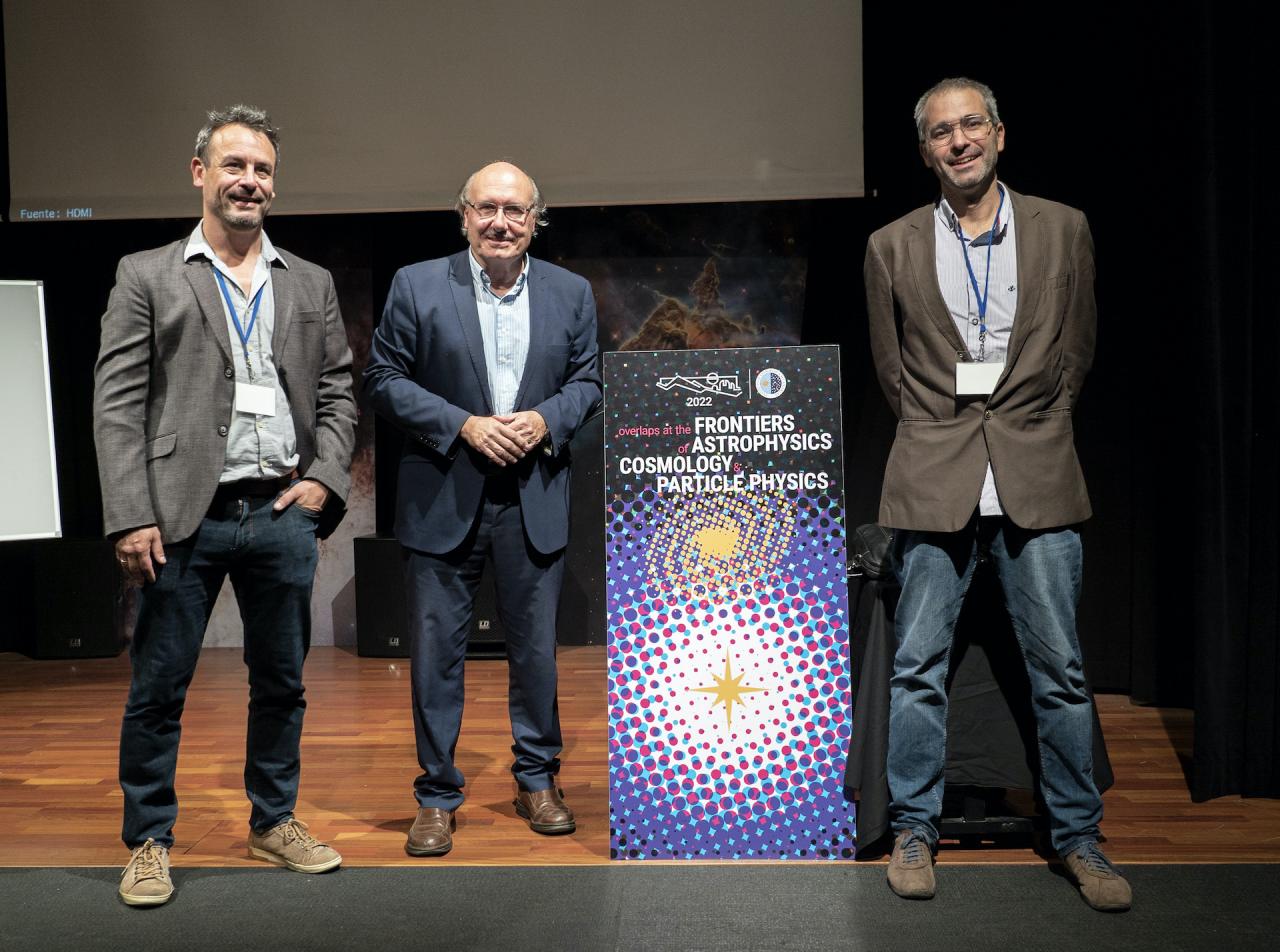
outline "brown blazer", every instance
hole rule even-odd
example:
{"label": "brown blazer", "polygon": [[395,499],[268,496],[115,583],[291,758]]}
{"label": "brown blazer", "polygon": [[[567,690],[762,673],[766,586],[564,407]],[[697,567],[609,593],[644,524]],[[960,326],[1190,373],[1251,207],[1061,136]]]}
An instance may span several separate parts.
{"label": "brown blazer", "polygon": [[864,266],[872,353],[879,381],[899,422],[885,473],[878,521],[894,528],[934,531],[959,531],[975,513],[989,458],[1003,509],[1016,526],[1035,529],[1077,524],[1092,514],[1073,440],[1072,414],[1093,355],[1096,329],[1093,244],[1084,213],[1064,205],[1006,190],[1015,211],[1019,293],[1005,369],[990,397],[955,397],[955,363],[973,360],[955,327],[936,280],[933,204],[919,209],[875,232],[869,239]]}

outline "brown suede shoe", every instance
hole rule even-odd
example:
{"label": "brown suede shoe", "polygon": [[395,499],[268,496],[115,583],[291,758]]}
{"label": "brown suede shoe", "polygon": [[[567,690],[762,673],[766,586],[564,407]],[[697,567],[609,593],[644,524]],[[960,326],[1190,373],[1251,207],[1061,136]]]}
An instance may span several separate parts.
{"label": "brown suede shoe", "polygon": [[527,821],[534,832],[547,835],[567,834],[575,831],[576,825],[572,812],[563,801],[561,792],[554,787],[534,792],[519,790],[513,804],[518,815]]}
{"label": "brown suede shoe", "polygon": [[888,884],[898,896],[908,899],[932,899],[935,893],[935,883],[932,851],[928,842],[912,830],[907,829],[898,833],[895,840],[887,872]]}
{"label": "brown suede shoe", "polygon": [[1095,843],[1085,843],[1068,853],[1063,858],[1070,876],[1076,883],[1085,902],[1096,910],[1110,912],[1128,911],[1132,902],[1132,894],[1130,885],[1104,855]]}
{"label": "brown suede shoe", "polygon": [[437,856],[446,854],[452,849],[452,833],[456,826],[454,811],[437,808],[421,807],[418,811],[417,816],[409,832],[405,847],[406,853],[413,856]]}

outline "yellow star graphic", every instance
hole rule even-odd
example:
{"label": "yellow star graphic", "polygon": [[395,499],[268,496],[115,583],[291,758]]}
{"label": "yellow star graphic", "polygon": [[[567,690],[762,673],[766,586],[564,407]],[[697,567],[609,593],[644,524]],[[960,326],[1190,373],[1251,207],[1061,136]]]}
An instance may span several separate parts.
{"label": "yellow star graphic", "polygon": [[718,683],[714,686],[701,687],[689,689],[693,691],[708,693],[716,695],[712,707],[717,703],[724,703],[726,708],[726,728],[731,730],[732,718],[732,707],[734,703],[743,703],[742,694],[767,690],[760,687],[747,687],[740,684],[746,673],[740,673],[736,676],[732,675],[729,653],[726,649],[725,670],[723,678],[714,674],[710,676]]}

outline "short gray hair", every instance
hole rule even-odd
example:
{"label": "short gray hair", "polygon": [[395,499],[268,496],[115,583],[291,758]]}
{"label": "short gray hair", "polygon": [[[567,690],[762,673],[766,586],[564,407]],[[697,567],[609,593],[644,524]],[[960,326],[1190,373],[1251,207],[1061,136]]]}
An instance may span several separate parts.
{"label": "short gray hair", "polygon": [[533,199],[534,229],[533,233],[536,237],[538,227],[546,227],[549,223],[546,217],[546,211],[547,207],[536,181],[525,171],[509,159],[504,158],[495,160],[486,164],[469,175],[459,190],[455,199],[454,208],[460,219],[460,228],[462,235],[467,236],[465,222],[465,210],[469,200],[469,190],[476,174],[491,165],[502,163],[513,165],[526,175],[532,185]]}
{"label": "short gray hair", "polygon": [[964,77],[955,77],[942,80],[925,92],[916,103],[914,116],[919,142],[925,142],[925,111],[929,99],[935,95],[946,92],[965,90],[974,90],[981,96],[984,106],[993,125],[998,125],[1000,121],[996,100],[993,92],[989,86],[978,81]]}
{"label": "short gray hair", "polygon": [[272,122],[266,111],[255,106],[244,104],[235,104],[223,110],[211,110],[207,112],[207,121],[197,134],[194,155],[207,165],[209,158],[209,147],[213,134],[223,127],[230,125],[242,125],[266,137],[274,148],[277,166],[280,160],[279,130]]}

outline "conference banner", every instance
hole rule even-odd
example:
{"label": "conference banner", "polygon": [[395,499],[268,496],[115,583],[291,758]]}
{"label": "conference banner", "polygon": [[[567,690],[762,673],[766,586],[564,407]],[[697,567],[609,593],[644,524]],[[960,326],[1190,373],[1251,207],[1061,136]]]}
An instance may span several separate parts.
{"label": "conference banner", "polygon": [[843,506],[839,350],[834,345],[611,353],[604,355],[606,527],[611,854],[616,859],[827,859],[853,856],[854,814],[841,789],[850,724],[846,539]]}

